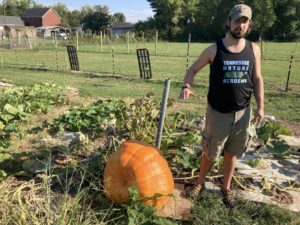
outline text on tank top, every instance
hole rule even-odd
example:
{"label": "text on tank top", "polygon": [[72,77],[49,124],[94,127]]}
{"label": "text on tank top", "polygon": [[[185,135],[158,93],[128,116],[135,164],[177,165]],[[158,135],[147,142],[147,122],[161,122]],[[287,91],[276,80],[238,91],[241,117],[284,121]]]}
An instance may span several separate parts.
{"label": "text on tank top", "polygon": [[217,50],[216,55],[213,61],[210,66],[210,76],[208,96],[208,103],[216,110],[223,113],[234,112],[238,111],[247,107],[250,103],[251,94],[253,89],[253,71],[255,59],[251,42],[246,40],[245,47],[241,52],[237,53],[233,53],[227,50],[223,43],[220,39],[217,43]]}

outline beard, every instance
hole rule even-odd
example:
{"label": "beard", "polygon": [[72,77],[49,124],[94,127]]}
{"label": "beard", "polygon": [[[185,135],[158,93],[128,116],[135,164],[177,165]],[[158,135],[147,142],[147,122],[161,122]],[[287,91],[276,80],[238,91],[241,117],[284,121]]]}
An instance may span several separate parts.
{"label": "beard", "polygon": [[232,37],[236,39],[240,39],[244,38],[247,34],[247,32],[244,32],[244,33],[239,29],[238,28],[232,31],[230,27],[229,32],[232,36]]}

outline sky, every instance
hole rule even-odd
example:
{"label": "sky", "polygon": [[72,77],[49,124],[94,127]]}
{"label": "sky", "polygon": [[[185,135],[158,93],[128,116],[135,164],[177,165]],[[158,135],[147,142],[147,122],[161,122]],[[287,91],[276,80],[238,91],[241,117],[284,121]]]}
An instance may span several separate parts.
{"label": "sky", "polygon": [[97,5],[108,6],[110,13],[113,14],[117,12],[121,12],[125,15],[126,19],[126,22],[130,22],[134,23],[138,21],[139,20],[145,20],[149,17],[153,16],[153,13],[149,3],[147,0],[97,0],[99,1],[93,0],[81,0],[83,1],[77,0],[37,0],[34,2],[48,6],[53,5],[59,3],[61,3],[66,4],[70,11],[76,10],[74,9],[79,9],[83,6],[88,5],[93,6]]}

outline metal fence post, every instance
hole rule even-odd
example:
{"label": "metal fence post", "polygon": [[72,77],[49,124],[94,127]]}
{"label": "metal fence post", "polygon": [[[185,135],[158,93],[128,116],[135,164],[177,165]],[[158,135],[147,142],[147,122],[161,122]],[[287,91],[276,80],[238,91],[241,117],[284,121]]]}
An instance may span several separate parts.
{"label": "metal fence post", "polygon": [[162,101],[161,105],[159,121],[158,128],[155,145],[159,150],[160,148],[161,141],[163,129],[165,117],[165,114],[167,106],[168,97],[169,93],[170,85],[171,80],[168,77],[164,82],[164,88]]}
{"label": "metal fence post", "polygon": [[288,89],[290,77],[292,65],[293,62],[294,52],[292,52],[290,60],[289,68],[288,73],[286,85],[285,92],[288,92]]}
{"label": "metal fence post", "polygon": [[114,75],[115,73],[115,62],[114,53],[114,49],[112,46],[112,71]]}
{"label": "metal fence post", "polygon": [[188,40],[187,52],[186,57],[186,72],[188,70],[189,64],[189,53],[190,47],[191,37],[191,33],[189,33]]}

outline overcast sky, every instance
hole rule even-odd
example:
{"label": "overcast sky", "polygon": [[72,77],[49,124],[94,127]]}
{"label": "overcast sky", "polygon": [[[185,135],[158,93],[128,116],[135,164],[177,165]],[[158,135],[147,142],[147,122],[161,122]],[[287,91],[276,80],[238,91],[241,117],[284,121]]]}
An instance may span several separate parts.
{"label": "overcast sky", "polygon": [[149,17],[153,16],[153,13],[149,3],[147,0],[102,0],[98,1],[92,0],[85,0],[81,1],[71,0],[36,0],[37,3],[47,6],[59,3],[59,2],[64,4],[68,6],[69,10],[73,11],[71,10],[79,9],[83,6],[88,5],[92,6],[97,5],[107,5],[109,8],[110,13],[113,14],[117,12],[121,12],[125,15],[127,23],[128,22],[136,22],[139,20],[145,20]]}

